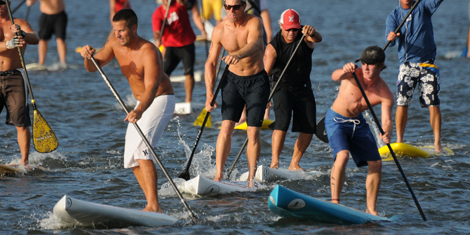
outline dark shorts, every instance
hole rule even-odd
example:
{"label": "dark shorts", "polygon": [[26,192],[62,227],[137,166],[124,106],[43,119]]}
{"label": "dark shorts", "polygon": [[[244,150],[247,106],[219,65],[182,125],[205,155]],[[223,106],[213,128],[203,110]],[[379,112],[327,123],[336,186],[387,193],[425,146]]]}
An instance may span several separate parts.
{"label": "dark shorts", "polygon": [[381,159],[375,139],[366,121],[361,113],[358,117],[352,118],[348,118],[341,115],[330,109],[326,112],[325,123],[325,127],[328,134],[329,143],[333,153],[334,161],[338,153],[343,150],[348,150],[356,164],[357,167],[366,166],[368,165],[367,161],[377,161]]}
{"label": "dark shorts", "polygon": [[6,124],[13,125],[20,127],[25,127],[31,125],[29,114],[28,104],[26,98],[25,86],[23,78],[21,72],[17,70],[12,70],[4,72],[0,72],[0,114],[3,109],[4,105],[7,111],[6,120]]}
{"label": "dark shorts", "polygon": [[42,13],[39,20],[39,28],[38,32],[39,38],[43,40],[47,40],[51,39],[52,35],[55,34],[56,38],[64,39],[65,41],[66,37],[67,15],[64,10],[63,12],[53,15],[49,15]]}
{"label": "dark shorts", "polygon": [[422,107],[436,106],[440,105],[439,95],[440,87],[440,83],[439,68],[435,65],[435,61],[431,60],[423,63],[415,63],[407,62],[400,65],[400,70],[397,83],[397,106],[404,106],[408,107],[411,103],[411,101],[416,85],[418,85],[420,94],[419,97],[420,103]]}
{"label": "dark shorts", "polygon": [[270,91],[269,79],[267,73],[263,70],[255,75],[247,76],[239,76],[231,72],[228,73],[226,78],[221,87],[222,101],[222,116],[223,120],[230,120],[236,122],[238,122],[245,106],[247,107],[247,126],[261,127],[262,125]]}
{"label": "dark shorts", "polygon": [[298,90],[294,92],[280,89],[273,94],[273,108],[275,115],[275,120],[274,129],[276,130],[287,131],[290,124],[291,118],[293,115],[293,121],[292,132],[300,132],[310,134],[315,133],[316,125],[316,111],[315,98],[312,90],[310,88],[306,89]]}
{"label": "dark shorts", "polygon": [[169,75],[173,72],[181,60],[183,61],[184,75],[189,75],[194,76],[195,51],[195,47],[194,43],[189,45],[181,47],[167,47],[166,49],[164,61],[164,72]]}

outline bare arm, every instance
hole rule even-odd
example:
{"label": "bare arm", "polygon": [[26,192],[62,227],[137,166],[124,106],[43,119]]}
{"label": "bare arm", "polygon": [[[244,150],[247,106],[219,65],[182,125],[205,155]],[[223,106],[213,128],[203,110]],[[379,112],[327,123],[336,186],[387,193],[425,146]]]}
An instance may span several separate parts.
{"label": "bare arm", "polygon": [[272,31],[270,15],[268,10],[266,9],[261,12],[261,16],[263,23],[267,38],[268,44],[271,41],[272,37]]}
{"label": "bare arm", "polygon": [[193,20],[196,26],[201,32],[201,33],[205,40],[207,37],[207,35],[205,31],[205,27],[199,12],[198,8],[198,4],[197,0],[196,0],[191,10]]}
{"label": "bare arm", "polygon": [[[108,40],[104,46],[94,57],[97,63],[100,67],[102,67],[110,62],[114,57],[114,52],[112,48],[111,44],[117,40],[116,38],[113,38]],[[89,45],[85,45],[80,52],[82,57],[84,57],[84,63],[85,69],[89,72],[93,72],[98,71],[96,67],[93,63],[90,58],[97,51]]]}
{"label": "bare arm", "polygon": [[29,7],[36,3],[36,0],[27,0],[26,3],[27,6]]}
{"label": "bare arm", "polygon": [[383,142],[387,144],[391,142],[392,132],[393,134],[392,113],[392,109],[394,105],[394,97],[392,93],[388,87],[384,82],[383,84],[384,89],[383,87],[381,94],[385,96],[384,97],[381,104],[381,115],[382,127],[385,134],[380,136]]}
{"label": "bare arm", "polygon": [[343,68],[340,68],[336,70],[332,73],[332,80],[335,81],[340,81],[345,79],[349,79],[353,78],[352,73],[356,71],[357,67],[354,63],[351,62],[344,65]]}
{"label": "bare arm", "polygon": [[265,70],[269,76],[272,74],[270,73],[274,65],[275,61],[277,57],[277,53],[273,46],[270,44],[267,45],[264,56],[264,64]]}
{"label": "bare arm", "polygon": [[220,41],[223,32],[221,24],[215,27],[211,39],[211,46],[210,46],[208,58],[205,65],[205,71],[206,97],[206,102],[205,106],[207,111],[210,112],[218,105],[216,104],[213,106],[210,104],[213,98],[214,94],[214,90],[216,82],[216,68],[219,56],[222,49],[222,45]]}

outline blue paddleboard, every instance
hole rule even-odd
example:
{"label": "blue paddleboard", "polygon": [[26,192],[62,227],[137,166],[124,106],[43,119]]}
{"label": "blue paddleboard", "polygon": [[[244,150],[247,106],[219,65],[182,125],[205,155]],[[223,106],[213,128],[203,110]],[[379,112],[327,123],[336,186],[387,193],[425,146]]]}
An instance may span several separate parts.
{"label": "blue paddleboard", "polygon": [[362,224],[377,221],[389,221],[389,219],[373,215],[351,208],[342,205],[336,204],[313,198],[297,192],[288,189],[279,185],[277,185],[270,194],[268,201],[269,210],[277,215],[286,218],[297,218],[340,224]]}

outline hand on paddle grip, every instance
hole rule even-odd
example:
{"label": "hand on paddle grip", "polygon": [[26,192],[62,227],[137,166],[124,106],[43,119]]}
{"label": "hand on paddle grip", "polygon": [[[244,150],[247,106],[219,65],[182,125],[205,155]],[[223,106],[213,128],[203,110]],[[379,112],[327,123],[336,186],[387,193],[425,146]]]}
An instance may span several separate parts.
{"label": "hand on paddle grip", "polygon": [[215,102],[212,106],[211,103],[213,98],[211,96],[209,99],[209,97],[206,99],[205,108],[207,112],[212,112],[217,106],[217,102]]}
{"label": "hand on paddle grip", "polygon": [[234,64],[234,65],[238,63],[241,59],[241,55],[240,57],[239,53],[235,53],[237,54],[227,55],[221,59],[225,61],[227,65]]}
{"label": "hand on paddle grip", "polygon": [[82,49],[80,53],[82,57],[89,59],[91,59],[91,57],[96,51],[95,49],[88,45],[85,45]]}
{"label": "hand on paddle grip", "polygon": [[306,25],[305,25],[302,30],[302,34],[306,35],[304,36],[314,37],[314,36],[316,32],[316,31],[312,26]]}
{"label": "hand on paddle grip", "polygon": [[129,121],[131,123],[136,123],[142,116],[143,112],[138,110],[134,110],[130,112],[129,112],[124,120],[125,121]]}
{"label": "hand on paddle grip", "polygon": [[357,65],[351,62],[348,63],[343,66],[343,69],[344,73],[351,73],[355,72],[355,71],[357,67]]}
{"label": "hand on paddle grip", "polygon": [[14,49],[16,47],[20,47],[24,45],[25,43],[24,44],[24,39],[19,38],[18,36],[14,36],[12,39],[6,42],[6,48],[9,49]]}
{"label": "hand on paddle grip", "polygon": [[391,140],[391,134],[388,132],[383,133],[385,134],[380,134],[380,137],[382,141],[386,144],[390,144]]}
{"label": "hand on paddle grip", "polygon": [[396,33],[392,31],[388,34],[387,39],[388,41],[392,42],[398,37],[402,34],[398,33],[394,34]]}

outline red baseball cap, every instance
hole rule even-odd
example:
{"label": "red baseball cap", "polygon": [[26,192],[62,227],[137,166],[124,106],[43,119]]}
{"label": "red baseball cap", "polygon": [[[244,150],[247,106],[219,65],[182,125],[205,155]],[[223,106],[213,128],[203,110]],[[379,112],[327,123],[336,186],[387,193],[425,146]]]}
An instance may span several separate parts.
{"label": "red baseball cap", "polygon": [[301,27],[299,14],[294,10],[292,9],[286,9],[281,15],[281,17],[279,21],[281,23],[284,30],[288,30],[293,28],[300,29]]}

